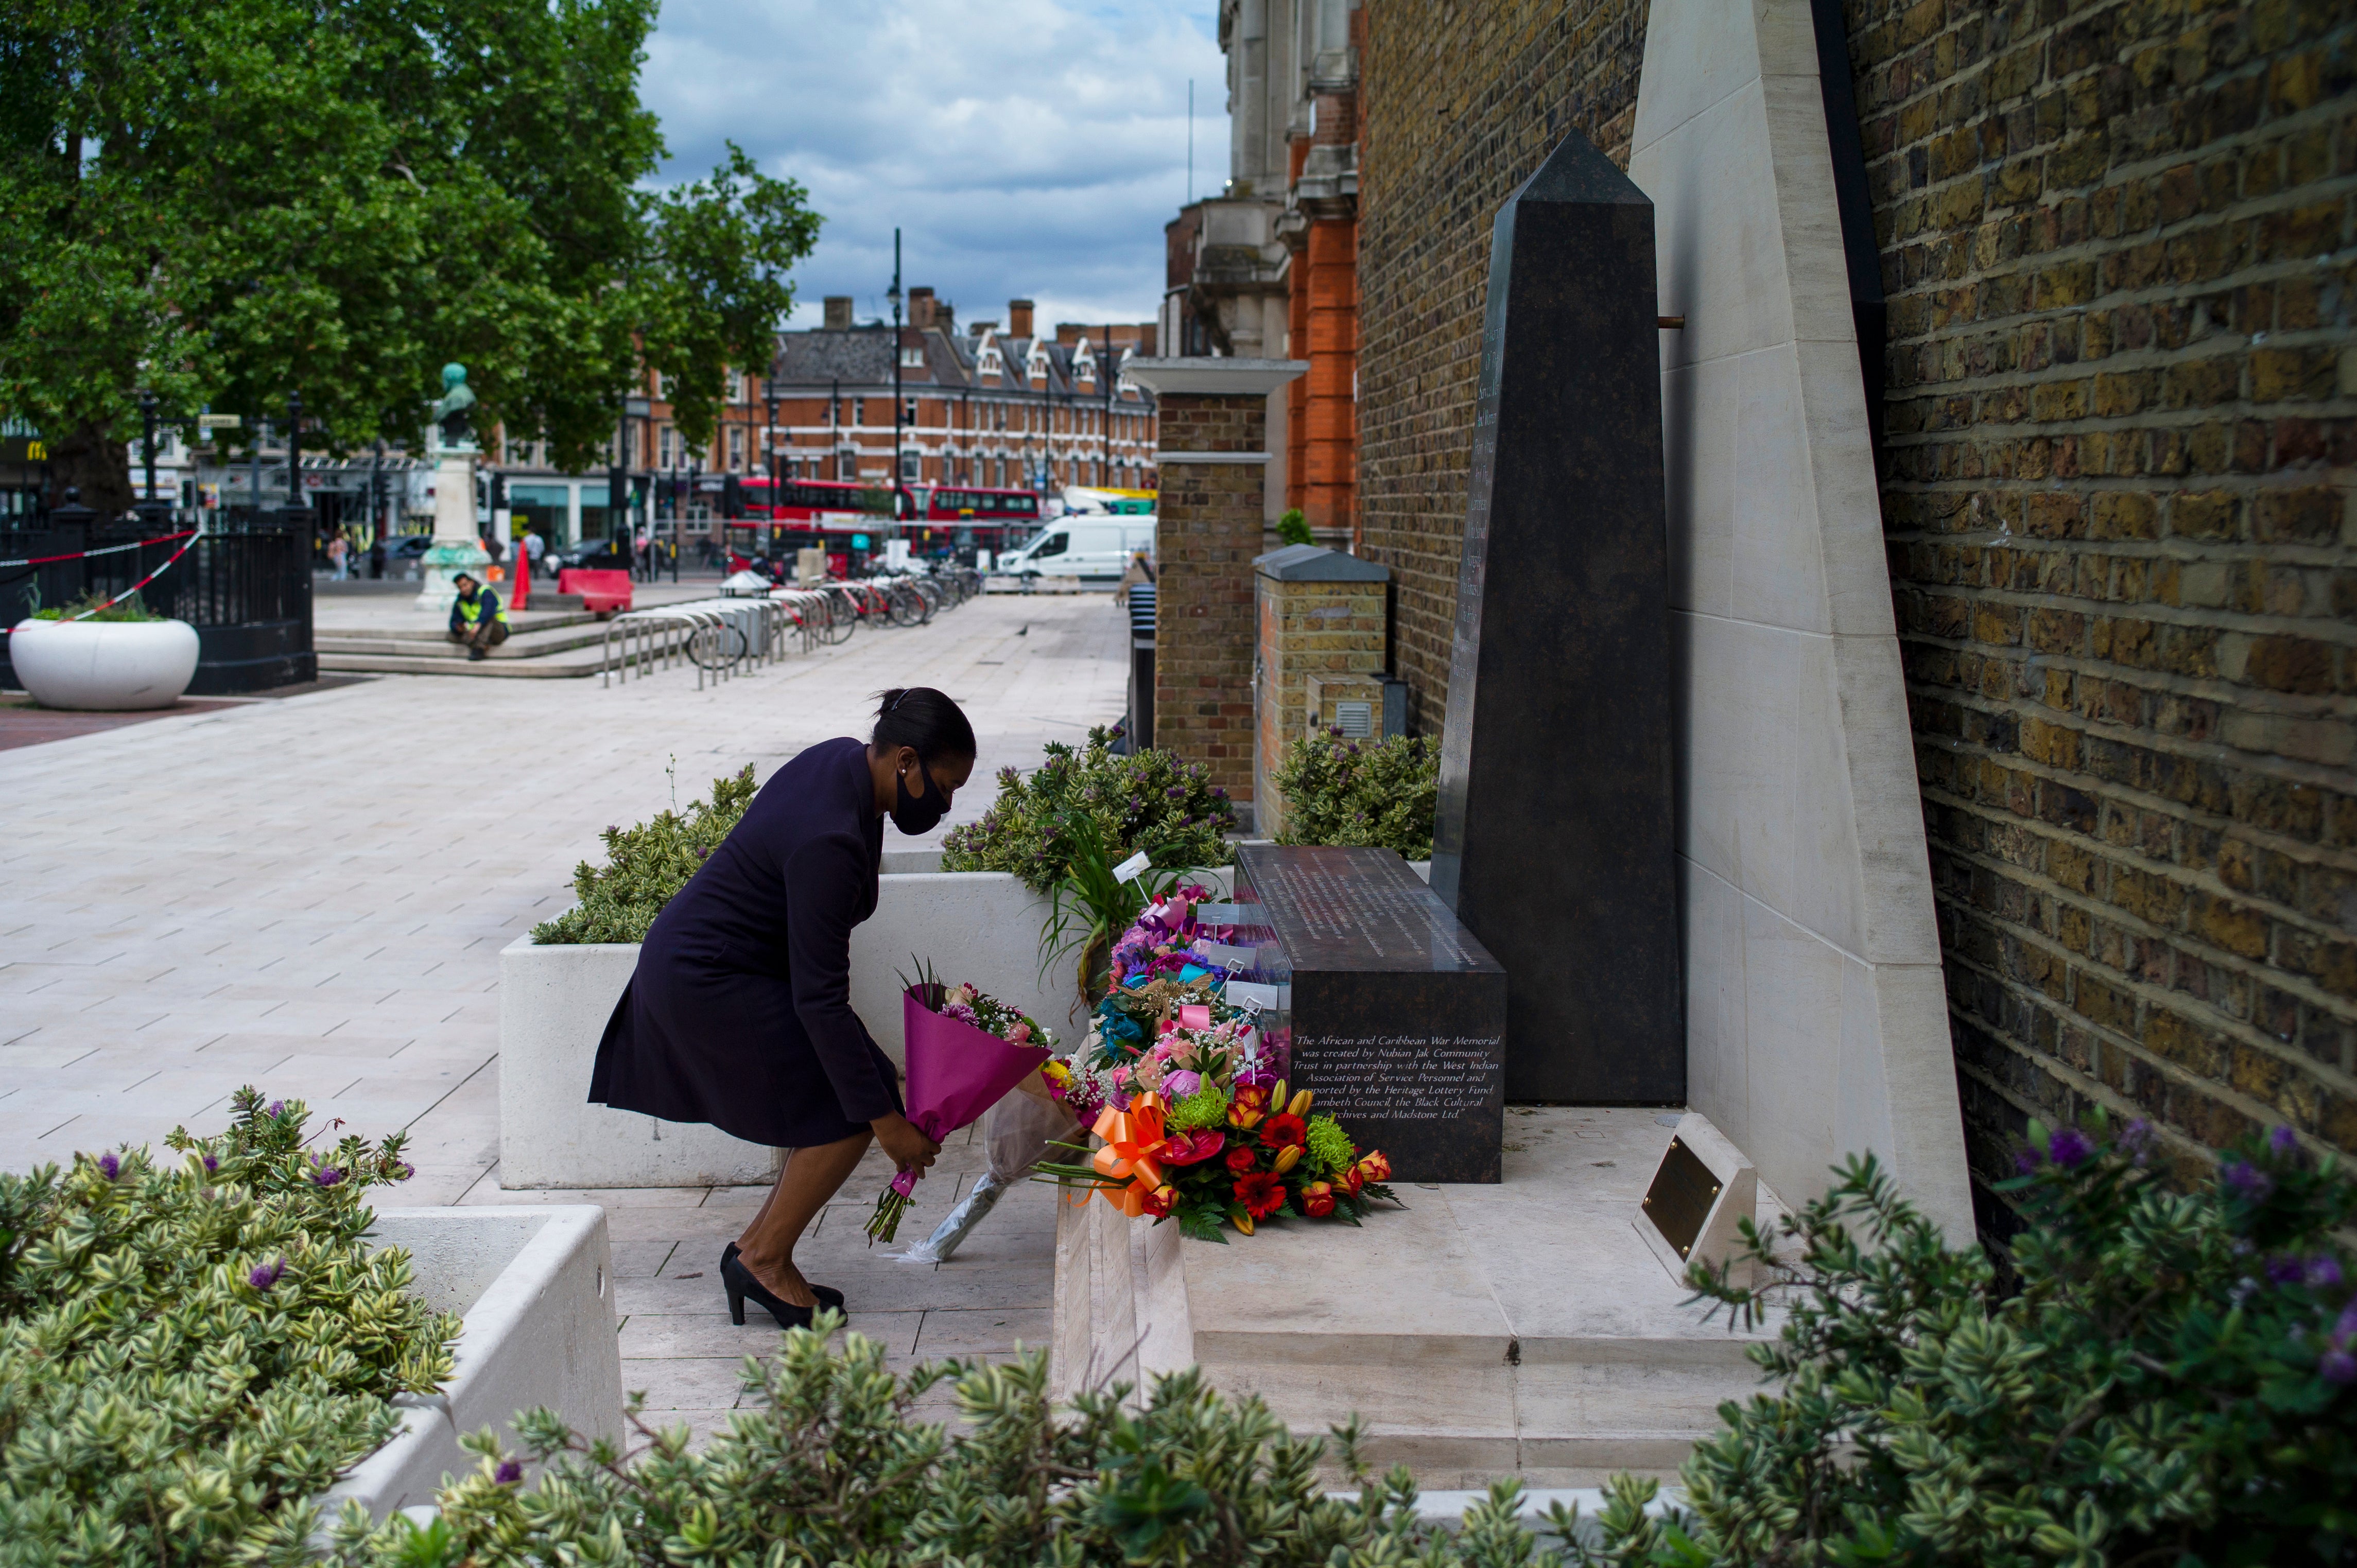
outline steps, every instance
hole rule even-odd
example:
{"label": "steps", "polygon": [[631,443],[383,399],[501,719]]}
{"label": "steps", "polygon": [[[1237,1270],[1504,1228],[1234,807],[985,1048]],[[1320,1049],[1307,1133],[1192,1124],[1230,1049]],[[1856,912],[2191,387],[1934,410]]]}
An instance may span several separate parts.
{"label": "steps", "polygon": [[441,619],[419,616],[415,626],[373,618],[367,623],[323,626],[315,632],[315,646],[321,671],[430,674],[506,679],[565,679],[596,674],[602,666],[608,623],[580,609],[511,612],[511,637],[482,660],[469,660],[464,647],[448,640]]}

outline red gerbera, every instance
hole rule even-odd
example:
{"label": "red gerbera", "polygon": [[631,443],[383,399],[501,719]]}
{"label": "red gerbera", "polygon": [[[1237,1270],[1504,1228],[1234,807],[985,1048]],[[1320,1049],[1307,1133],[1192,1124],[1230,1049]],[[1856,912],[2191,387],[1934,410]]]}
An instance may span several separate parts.
{"label": "red gerbera", "polygon": [[1306,1144],[1307,1128],[1303,1118],[1288,1113],[1278,1113],[1268,1118],[1260,1132],[1261,1142],[1268,1147],[1277,1149],[1297,1144]]}
{"label": "red gerbera", "polygon": [[1285,1195],[1281,1179],[1273,1174],[1260,1172],[1243,1175],[1233,1185],[1233,1196],[1254,1219],[1262,1219],[1274,1214],[1284,1204]]}
{"label": "red gerbera", "polygon": [[1252,1170],[1255,1162],[1254,1153],[1249,1146],[1241,1144],[1228,1151],[1225,1160],[1226,1166],[1232,1173],[1242,1175]]}

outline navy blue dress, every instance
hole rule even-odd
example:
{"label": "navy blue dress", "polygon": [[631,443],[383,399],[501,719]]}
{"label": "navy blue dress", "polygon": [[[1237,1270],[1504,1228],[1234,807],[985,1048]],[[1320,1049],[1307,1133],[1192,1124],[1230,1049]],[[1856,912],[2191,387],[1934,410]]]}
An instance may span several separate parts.
{"label": "navy blue dress", "polygon": [[866,1130],[871,1120],[902,1109],[894,1069],[849,1004],[849,931],[876,909],[883,830],[862,742],[845,737],[810,746],[762,787],[736,828],[652,923],[631,980],[610,1017],[597,1058],[588,1101],[677,1122],[707,1122],[742,1140],[789,1149],[831,1144]]}

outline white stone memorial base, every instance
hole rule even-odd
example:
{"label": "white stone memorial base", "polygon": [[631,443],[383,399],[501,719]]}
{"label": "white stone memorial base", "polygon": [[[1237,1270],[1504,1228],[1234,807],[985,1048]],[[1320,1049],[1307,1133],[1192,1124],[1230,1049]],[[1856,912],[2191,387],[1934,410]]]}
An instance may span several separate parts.
{"label": "white stone memorial base", "polygon": [[[1593,1487],[1616,1469],[1671,1477],[1697,1438],[1717,1429],[1717,1406],[1760,1386],[1744,1350],[1767,1331],[1733,1335],[1724,1315],[1707,1324],[1631,1223],[1674,1130],[1648,1109],[1508,1108],[1504,1182],[1498,1186],[1398,1187],[1407,1209],[1377,1213],[1361,1228],[1288,1220],[1225,1245],[1184,1240],[1174,1224],[1127,1220],[1104,1202],[1062,1206],[1059,1217],[1053,1377],[1060,1397],[1113,1378],[1135,1383],[1198,1363],[1223,1395],[1259,1394],[1297,1434],[1322,1436],[1355,1411],[1366,1421],[1374,1468],[1406,1462],[1426,1488],[1477,1487],[1508,1476],[1541,1487]],[[1757,1213],[1764,1227],[1778,1205],[1762,1186]]]}

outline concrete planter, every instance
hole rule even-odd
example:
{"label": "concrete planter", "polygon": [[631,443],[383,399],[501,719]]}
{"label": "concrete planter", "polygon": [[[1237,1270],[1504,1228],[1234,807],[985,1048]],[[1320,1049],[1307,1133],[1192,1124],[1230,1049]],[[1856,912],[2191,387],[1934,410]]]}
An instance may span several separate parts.
{"label": "concrete planter", "polygon": [[[757,1184],[774,1177],[779,1153],[737,1140],[705,1125],[673,1123],[585,1102],[598,1041],[637,961],[637,946],[539,946],[525,939],[501,951],[500,1181],[505,1188],[580,1188]],[[969,980],[1064,1036],[1080,1024],[1066,959],[1042,973],[1038,945],[1048,905],[1011,874],[888,871],[880,877],[877,911],[851,934],[852,1003],[880,1047],[898,1063],[904,1050],[899,977],[921,958],[950,983]],[[886,864],[939,864],[915,858],[930,852],[897,852]],[[1205,878],[1224,891],[1226,873]]]}
{"label": "concrete planter", "polygon": [[200,656],[198,632],[185,621],[50,621],[29,618],[16,624],[9,636],[9,659],[27,691],[44,707],[87,711],[128,711],[170,706],[188,689]]}
{"label": "concrete planter", "polygon": [[622,1394],[608,1229],[603,1209],[596,1205],[380,1209],[370,1236],[382,1245],[400,1245],[413,1254],[415,1293],[438,1309],[462,1314],[452,1380],[438,1394],[398,1396],[405,1415],[397,1434],[323,1495],[321,1523],[329,1525],[348,1502],[358,1501],[379,1521],[398,1509],[431,1503],[444,1476],[467,1474],[476,1460],[458,1446],[458,1437],[491,1425],[516,1444],[511,1423],[518,1412],[543,1405],[557,1410],[576,1429],[592,1437],[620,1438]]}

